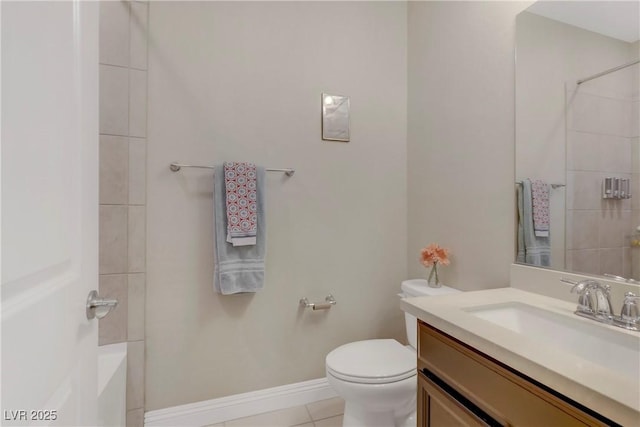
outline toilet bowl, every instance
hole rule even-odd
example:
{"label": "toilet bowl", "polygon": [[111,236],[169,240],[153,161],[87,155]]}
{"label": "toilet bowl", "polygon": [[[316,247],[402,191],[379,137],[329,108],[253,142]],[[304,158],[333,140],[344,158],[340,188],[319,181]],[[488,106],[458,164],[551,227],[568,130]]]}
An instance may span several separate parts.
{"label": "toilet bowl", "polygon": [[[353,342],[340,346],[329,353],[326,358],[326,373],[328,381],[334,389],[345,401],[343,427],[414,427],[416,423],[416,395],[417,391],[416,364],[417,330],[415,317],[405,313],[409,346],[405,346],[392,339],[377,339]],[[402,282],[402,297],[442,295],[461,292],[449,287],[430,288],[425,280],[415,279]]]}
{"label": "toilet bowl", "polygon": [[326,362],[327,379],[336,392],[345,400],[344,426],[356,426],[381,427],[404,426],[415,409],[416,387],[416,354],[394,339],[379,339],[349,343],[337,348],[327,355]]}

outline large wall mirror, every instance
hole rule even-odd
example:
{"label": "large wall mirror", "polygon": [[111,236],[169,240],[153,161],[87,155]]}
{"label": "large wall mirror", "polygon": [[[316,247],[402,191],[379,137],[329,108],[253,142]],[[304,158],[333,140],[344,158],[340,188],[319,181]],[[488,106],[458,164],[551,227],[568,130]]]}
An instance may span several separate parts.
{"label": "large wall mirror", "polygon": [[599,275],[613,275],[640,281],[640,127],[639,64],[640,9],[638,1],[539,1],[517,16],[516,77],[516,182],[518,222],[517,262],[575,272]]}

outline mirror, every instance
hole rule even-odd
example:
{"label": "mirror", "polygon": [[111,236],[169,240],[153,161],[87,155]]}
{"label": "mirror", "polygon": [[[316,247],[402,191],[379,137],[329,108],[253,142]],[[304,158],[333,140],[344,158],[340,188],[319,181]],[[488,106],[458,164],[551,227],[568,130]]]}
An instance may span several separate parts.
{"label": "mirror", "polygon": [[[517,262],[575,272],[599,275],[612,275],[640,280],[640,136],[639,55],[640,13],[638,2],[540,1],[519,14],[516,23],[516,180],[518,227]],[[609,193],[604,193],[604,181],[610,184]],[[623,192],[626,182],[630,188]]]}
{"label": "mirror", "polygon": [[322,140],[350,142],[350,104],[349,97],[337,95],[333,95],[322,93]]}

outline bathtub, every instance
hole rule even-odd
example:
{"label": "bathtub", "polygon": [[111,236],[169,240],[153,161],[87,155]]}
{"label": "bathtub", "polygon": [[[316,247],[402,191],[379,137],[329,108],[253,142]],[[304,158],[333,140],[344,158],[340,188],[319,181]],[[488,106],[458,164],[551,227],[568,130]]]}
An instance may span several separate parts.
{"label": "bathtub", "polygon": [[98,347],[98,365],[97,416],[98,426],[126,426],[126,384],[127,362],[127,343],[119,343]]}

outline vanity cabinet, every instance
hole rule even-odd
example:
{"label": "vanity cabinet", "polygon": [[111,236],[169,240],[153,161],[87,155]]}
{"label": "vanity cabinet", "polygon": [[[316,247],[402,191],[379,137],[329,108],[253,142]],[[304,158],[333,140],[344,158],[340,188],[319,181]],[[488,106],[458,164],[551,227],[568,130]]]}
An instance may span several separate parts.
{"label": "vanity cabinet", "polygon": [[594,426],[615,425],[572,402],[484,354],[424,323],[419,320],[418,337],[418,427],[485,426]]}
{"label": "vanity cabinet", "polygon": [[479,418],[463,405],[422,373],[418,373],[418,426],[482,426],[484,425]]}

